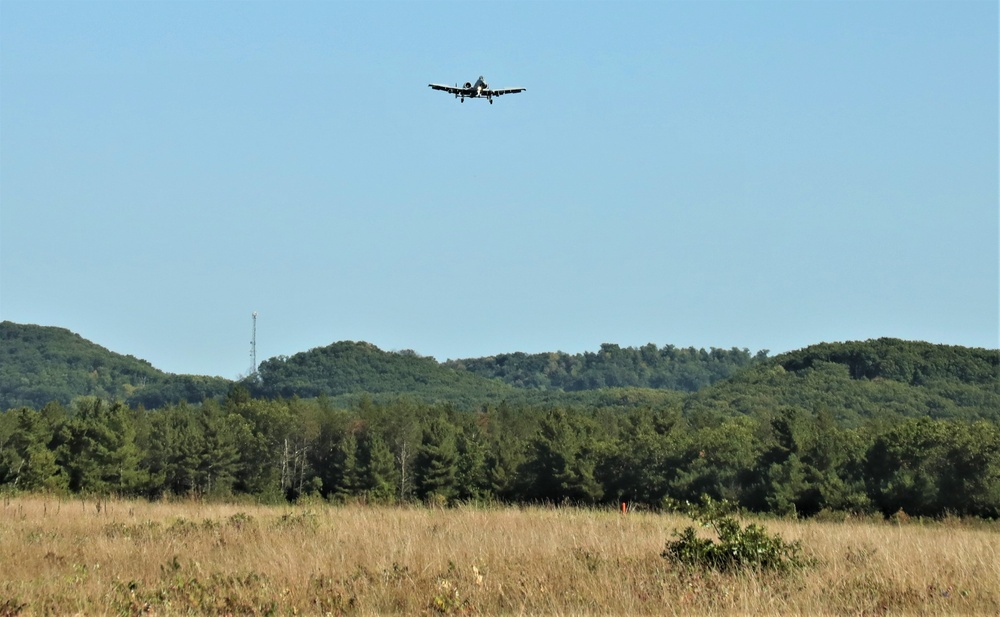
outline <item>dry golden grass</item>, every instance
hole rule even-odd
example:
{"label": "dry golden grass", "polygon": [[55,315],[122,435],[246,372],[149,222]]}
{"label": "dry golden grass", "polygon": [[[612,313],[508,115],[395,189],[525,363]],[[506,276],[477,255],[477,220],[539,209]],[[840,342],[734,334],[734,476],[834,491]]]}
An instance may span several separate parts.
{"label": "dry golden grass", "polygon": [[21,498],[5,500],[0,511],[0,615],[259,614],[504,614],[527,615],[641,614],[908,615],[1000,615],[1000,534],[996,526],[955,522],[928,525],[858,522],[763,521],[764,527],[788,540],[799,540],[816,564],[792,575],[698,573],[674,566],[660,556],[673,529],[688,526],[689,520],[674,516],[565,508],[439,509],[350,506],[271,507],[235,504],[111,502]]}

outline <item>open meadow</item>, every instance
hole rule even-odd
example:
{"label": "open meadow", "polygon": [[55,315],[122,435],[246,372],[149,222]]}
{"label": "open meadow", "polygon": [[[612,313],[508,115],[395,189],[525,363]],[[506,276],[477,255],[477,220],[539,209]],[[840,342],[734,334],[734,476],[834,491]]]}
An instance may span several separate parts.
{"label": "open meadow", "polygon": [[349,505],[270,506],[184,502],[105,501],[20,497],[4,499],[0,513],[0,615],[348,614],[601,615],[619,614],[926,615],[1000,615],[1000,528],[994,523],[947,520],[935,523],[863,521],[836,522],[760,520],[769,533],[800,543],[813,564],[789,574],[690,570],[661,557],[672,531],[693,523],[678,515],[568,508],[435,508]]}

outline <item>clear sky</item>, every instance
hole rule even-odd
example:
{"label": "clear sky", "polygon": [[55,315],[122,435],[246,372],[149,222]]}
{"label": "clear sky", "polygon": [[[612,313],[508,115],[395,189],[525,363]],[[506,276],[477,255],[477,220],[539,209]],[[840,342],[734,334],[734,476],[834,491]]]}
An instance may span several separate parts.
{"label": "clear sky", "polygon": [[[440,360],[514,352],[597,350],[601,343],[790,350],[816,343],[886,337],[995,348],[998,344],[1000,265],[998,206],[998,2],[286,2],[58,2],[1,0],[0,5],[0,319],[67,328],[114,351],[144,358],[163,371],[236,377],[250,371],[251,312],[257,311],[257,360],[348,340],[366,340],[386,350],[412,349]],[[472,81],[482,74],[493,87],[526,87],[526,93],[463,103],[426,85]]]}

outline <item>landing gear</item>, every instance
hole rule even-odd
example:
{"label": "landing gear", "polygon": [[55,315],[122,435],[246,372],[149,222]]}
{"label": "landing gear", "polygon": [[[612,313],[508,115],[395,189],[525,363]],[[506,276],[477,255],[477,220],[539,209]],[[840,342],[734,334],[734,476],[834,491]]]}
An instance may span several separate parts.
{"label": "landing gear", "polygon": [[493,102],[492,99],[489,99],[489,102],[492,106]]}
{"label": "landing gear", "polygon": [[464,97],[459,100],[461,101],[459,102],[464,103]]}

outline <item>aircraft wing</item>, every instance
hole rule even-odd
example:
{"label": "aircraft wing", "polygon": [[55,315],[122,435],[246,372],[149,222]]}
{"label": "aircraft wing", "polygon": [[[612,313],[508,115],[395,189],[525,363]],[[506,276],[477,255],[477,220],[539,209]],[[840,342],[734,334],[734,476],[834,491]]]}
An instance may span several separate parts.
{"label": "aircraft wing", "polygon": [[445,91],[454,94],[461,94],[467,91],[463,88],[439,84],[429,84],[429,87],[435,90]]}
{"label": "aircraft wing", "polygon": [[489,90],[489,96],[500,96],[505,94],[509,94],[518,93],[525,91],[526,89],[522,87],[514,88],[493,89]]}

